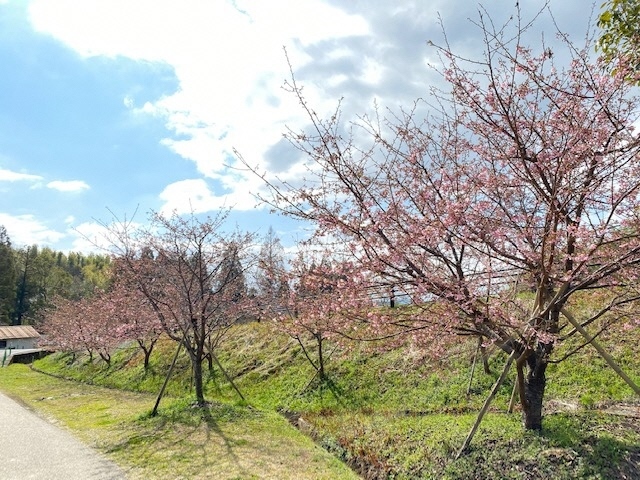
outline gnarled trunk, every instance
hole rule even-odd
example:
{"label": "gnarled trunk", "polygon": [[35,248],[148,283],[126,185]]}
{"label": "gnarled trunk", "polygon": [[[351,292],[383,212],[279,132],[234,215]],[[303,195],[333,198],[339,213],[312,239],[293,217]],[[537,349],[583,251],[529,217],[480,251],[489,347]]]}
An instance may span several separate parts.
{"label": "gnarled trunk", "polygon": [[525,429],[538,430],[542,430],[542,414],[543,400],[546,383],[546,378],[544,372],[546,365],[538,373],[534,374],[530,371],[525,382],[525,397],[527,401],[527,408],[523,409],[523,422]]}
{"label": "gnarled trunk", "polygon": [[522,366],[522,362],[518,362],[518,373],[520,384],[520,394],[523,416],[523,424],[526,430],[542,430],[542,417],[544,393],[546,385],[546,381],[547,355],[552,347],[549,345],[543,345],[534,351],[528,352],[524,358],[526,365],[527,372],[525,378]]}

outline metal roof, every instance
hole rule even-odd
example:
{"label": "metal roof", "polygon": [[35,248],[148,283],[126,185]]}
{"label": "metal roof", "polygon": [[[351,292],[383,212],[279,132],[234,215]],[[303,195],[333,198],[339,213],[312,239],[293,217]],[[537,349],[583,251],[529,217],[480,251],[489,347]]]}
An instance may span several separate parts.
{"label": "metal roof", "polygon": [[35,338],[39,338],[40,334],[37,332],[33,326],[0,326],[0,340],[15,339]]}

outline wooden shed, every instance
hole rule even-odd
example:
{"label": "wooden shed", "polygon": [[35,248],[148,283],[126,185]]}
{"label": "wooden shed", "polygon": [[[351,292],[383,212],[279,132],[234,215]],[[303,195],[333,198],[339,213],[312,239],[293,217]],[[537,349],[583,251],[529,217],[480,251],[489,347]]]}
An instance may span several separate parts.
{"label": "wooden shed", "polygon": [[40,335],[33,326],[0,326],[0,349],[31,349],[36,348],[37,341],[40,339]]}

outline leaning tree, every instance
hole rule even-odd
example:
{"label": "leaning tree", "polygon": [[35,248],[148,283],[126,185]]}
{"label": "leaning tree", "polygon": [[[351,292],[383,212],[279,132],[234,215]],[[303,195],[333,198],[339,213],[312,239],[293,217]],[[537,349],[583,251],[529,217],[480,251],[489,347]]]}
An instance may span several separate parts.
{"label": "leaning tree", "polygon": [[[311,128],[301,132],[290,131],[286,137],[308,158],[307,182],[301,186],[261,175],[272,192],[262,200],[288,215],[316,223],[316,236],[340,239],[355,263],[392,291],[410,296],[416,306],[405,310],[401,319],[385,310],[371,308],[360,324],[406,331],[434,347],[459,336],[474,336],[503,350],[515,364],[525,429],[541,429],[545,373],[559,342],[578,333],[597,346],[587,329],[605,328],[616,320],[633,323],[628,313],[639,297],[640,143],[633,127],[639,116],[639,102],[621,69],[611,76],[598,59],[593,59],[591,43],[578,49],[561,34],[555,52],[542,44],[536,49],[525,46],[523,38],[528,26],[517,21],[496,28],[483,14],[475,24],[484,43],[483,56],[468,59],[455,53],[449,45],[435,46],[444,66],[437,70],[447,87],[431,89],[431,95],[406,113],[367,117],[347,127],[340,122],[340,110],[328,119],[321,118],[307,103],[293,74],[287,85],[308,115]],[[573,308],[580,295],[597,292],[589,312]],[[431,112],[422,118],[415,112],[427,110]],[[637,394],[640,390],[625,376]],[[352,282],[354,291],[362,286]]]}

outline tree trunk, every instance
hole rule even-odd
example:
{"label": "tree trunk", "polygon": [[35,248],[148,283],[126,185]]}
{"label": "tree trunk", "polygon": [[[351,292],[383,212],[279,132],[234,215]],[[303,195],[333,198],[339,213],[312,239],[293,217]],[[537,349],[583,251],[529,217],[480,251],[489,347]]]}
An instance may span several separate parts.
{"label": "tree trunk", "polygon": [[153,347],[144,350],[144,369],[146,372],[149,368],[150,360],[150,356],[152,352]]}
{"label": "tree trunk", "polygon": [[480,347],[481,339],[480,337],[479,339],[478,346],[476,349],[476,351],[473,356],[472,364],[471,369],[470,376],[467,388],[466,395],[469,396],[470,394],[472,384],[475,371],[476,364],[478,355],[478,351]]}
{"label": "tree trunk", "polygon": [[208,362],[208,370],[211,375],[213,372],[213,364],[212,353],[208,353],[206,356],[206,358]]}
{"label": "tree trunk", "polygon": [[540,350],[530,353],[526,360],[528,372],[524,381],[524,395],[521,395],[521,401],[523,409],[523,420],[524,428],[528,430],[542,430],[542,413],[544,393],[546,384],[546,373],[547,363]]}
{"label": "tree trunk", "polygon": [[203,385],[202,355],[197,355],[197,354],[192,357],[193,376],[196,398],[197,403],[199,406],[203,406],[206,404],[204,396]]}
{"label": "tree trunk", "polygon": [[110,356],[108,352],[99,352],[99,356],[103,359],[108,366],[112,365],[111,364],[110,362],[111,360]]}
{"label": "tree trunk", "polygon": [[[485,347],[481,344],[479,348],[482,356],[483,368],[485,373],[487,374],[491,374],[491,370],[489,364],[489,355]],[[482,344],[481,340],[480,341]]]}
{"label": "tree trunk", "polygon": [[155,341],[151,343],[149,347],[146,346],[144,342],[138,339],[137,342],[144,354],[144,370],[147,371],[149,367],[150,360],[150,356],[152,353],[155,343]]}
{"label": "tree trunk", "polygon": [[27,252],[25,255],[25,266],[22,275],[21,280],[16,292],[16,308],[14,314],[15,316],[12,323],[14,325],[21,325],[23,316],[25,309],[26,297],[27,293],[26,289],[27,279],[27,272],[29,256],[29,251],[27,248]]}
{"label": "tree trunk", "polygon": [[317,333],[315,336],[317,341],[318,368],[318,375],[321,382],[323,382],[326,380],[324,360],[323,345],[323,337],[321,333]]}

